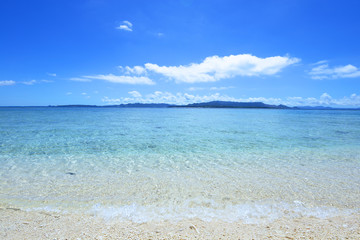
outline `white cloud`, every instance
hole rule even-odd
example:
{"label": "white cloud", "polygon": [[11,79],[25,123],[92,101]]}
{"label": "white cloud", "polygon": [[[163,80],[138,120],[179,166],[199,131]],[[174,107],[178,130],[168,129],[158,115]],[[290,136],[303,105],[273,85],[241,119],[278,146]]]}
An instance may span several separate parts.
{"label": "white cloud", "polygon": [[32,80],[28,81],[22,82],[23,84],[28,85],[33,85],[37,83],[39,83],[35,80]]}
{"label": "white cloud", "polygon": [[236,88],[232,86],[227,86],[229,87],[211,87],[210,90],[215,91],[228,90],[229,89]]}
{"label": "white cloud", "polygon": [[107,104],[118,104],[122,103],[122,99],[124,98],[119,99],[121,98],[110,98],[106,96],[102,98],[102,102],[106,103]]}
{"label": "white cloud", "polygon": [[328,60],[321,60],[317,62],[310,65],[316,65],[327,64],[328,62]]}
{"label": "white cloud", "polygon": [[130,91],[132,92],[127,92],[131,95],[133,96],[131,97],[138,98],[142,97],[142,95],[137,91]]}
{"label": "white cloud", "polygon": [[72,95],[72,92],[67,92],[66,95]]}
{"label": "white cloud", "polygon": [[134,97],[132,93],[128,93],[132,95],[132,97],[118,98],[113,98],[105,97],[101,100],[108,104],[132,103],[136,102],[145,103],[158,103],[181,104],[185,104],[201,102],[218,101],[230,101],[253,102],[266,102],[270,104],[281,104],[281,99],[273,98],[255,98],[239,99],[225,95],[220,95],[222,94],[217,93],[206,95],[196,95],[185,93],[178,93],[174,94],[169,92],[155,91],[156,92],[143,96],[145,97]]}
{"label": "white cloud", "polygon": [[236,98],[225,95],[221,95],[220,93],[216,93],[207,95],[197,95],[185,93],[178,93],[174,94],[169,92],[155,91],[154,93],[143,96],[139,93],[139,95],[134,96],[134,92],[138,93],[137,91],[129,92],[132,97],[113,98],[105,97],[101,100],[107,104],[136,103],[134,102],[147,103],[158,103],[179,104],[177,105],[201,102],[218,101],[250,102],[263,102],[267,104],[277,105],[282,104],[289,106],[335,106],[339,107],[356,106],[360,106],[360,95],[354,94],[348,97],[346,96],[339,99],[335,99],[331,97],[328,93],[324,93],[318,98],[311,97],[307,98],[297,97],[288,97],[284,99],[280,98],[251,97],[247,98]]}
{"label": "white cloud", "polygon": [[349,96],[345,96],[341,98],[337,99],[336,99],[332,97],[327,93],[323,93],[319,98],[309,97],[310,98],[294,97],[288,97],[284,102],[283,100],[283,104],[291,106],[335,106],[339,107],[356,106],[360,106],[360,96],[356,94],[355,93]]}
{"label": "white cloud", "polygon": [[68,79],[72,81],[87,82],[91,82],[91,80],[90,79],[82,78],[75,77],[73,78]]}
{"label": "white cloud", "polygon": [[54,77],[58,76],[57,75],[56,73],[47,73],[47,75]]}
{"label": "white cloud", "polygon": [[133,84],[138,84],[153,85],[156,83],[147,77],[143,76],[137,77],[139,76],[119,76],[111,74],[107,74],[109,75],[100,75],[88,76],[84,76],[84,78],[93,79],[97,79],[106,81],[114,83]]}
{"label": "white cloud", "polygon": [[134,25],[130,22],[125,20],[126,21],[123,21],[121,25],[115,28],[118,29],[128,31],[132,31],[132,26]]}
{"label": "white cloud", "polygon": [[208,88],[200,87],[190,87],[189,89],[188,87],[188,91],[200,91],[205,90]]}
{"label": "white cloud", "polygon": [[320,64],[320,65],[313,68],[311,70],[309,73],[312,79],[316,79],[320,80],[325,79],[330,79],[347,78],[351,78],[360,77],[360,69],[350,64],[344,66],[330,67],[329,66],[329,65],[325,63],[326,64]]}
{"label": "white cloud", "polygon": [[125,68],[121,66],[119,66],[120,69],[126,73],[124,74],[129,74],[142,75],[146,73],[146,69],[144,67],[140,66],[135,66],[131,68],[132,67],[126,66]]}
{"label": "white cloud", "polygon": [[132,23],[126,20],[124,21],[123,22],[123,23],[130,27],[134,26],[133,25]]}
{"label": "white cloud", "polygon": [[8,86],[16,84],[16,82],[12,80],[3,80],[5,81],[0,81],[0,86]]}
{"label": "white cloud", "polygon": [[82,93],[80,94],[82,95],[86,95],[88,94],[84,92]]}
{"label": "white cloud", "polygon": [[223,79],[239,76],[252,76],[273,75],[279,72],[284,68],[300,61],[298,58],[283,57],[279,56],[264,58],[260,58],[249,54],[241,54],[239,55],[233,55],[221,57],[215,56],[207,57],[202,63],[191,63],[190,65],[182,66],[184,65],[176,66],[160,66],[156,64],[149,63],[145,64],[145,68],[150,71],[157,73],[174,80],[179,83],[182,82],[190,83],[203,82],[214,82]]}
{"label": "white cloud", "polygon": [[200,87],[191,87],[187,89],[190,91],[199,91],[204,90],[219,91],[231,89],[236,87],[230,86],[227,87],[212,87],[208,88]]}
{"label": "white cloud", "polygon": [[51,83],[55,81],[49,80],[31,80],[29,81],[25,81],[20,83],[27,85],[32,85],[42,83]]}
{"label": "white cloud", "polygon": [[[115,83],[132,84],[140,84],[153,85],[156,83],[147,76],[151,74],[159,74],[178,83],[182,82],[191,83],[220,81],[218,80],[240,76],[255,76],[272,75],[276,74],[286,67],[300,61],[298,58],[294,58],[277,56],[265,58],[261,58],[248,54],[240,54],[221,57],[215,56],[207,57],[202,63],[195,63],[185,66],[161,66],[151,63],[147,63],[143,66],[136,66],[132,67],[126,66],[118,66],[119,69],[122,70],[124,75],[103,74],[97,75],[69,78],[73,81],[83,81],[81,82],[92,81],[89,79],[96,79],[103,80]],[[225,90],[230,88],[228,87],[223,87],[217,88],[215,87],[210,90]],[[194,87],[191,91],[196,91]]]}
{"label": "white cloud", "polygon": [[51,80],[42,80],[39,82],[50,83],[55,82]]}

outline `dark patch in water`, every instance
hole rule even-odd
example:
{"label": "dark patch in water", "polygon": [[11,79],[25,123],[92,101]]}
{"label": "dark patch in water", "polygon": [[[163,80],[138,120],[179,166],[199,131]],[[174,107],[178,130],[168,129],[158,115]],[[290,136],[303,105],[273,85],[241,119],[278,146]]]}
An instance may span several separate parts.
{"label": "dark patch in water", "polygon": [[68,172],[66,174],[71,175],[75,175],[77,174],[72,172]]}
{"label": "dark patch in water", "polygon": [[335,133],[338,134],[347,134],[350,132],[346,131],[336,130]]}
{"label": "dark patch in water", "polygon": [[303,137],[303,139],[308,140],[316,141],[320,139],[320,137],[304,136],[306,137]]}

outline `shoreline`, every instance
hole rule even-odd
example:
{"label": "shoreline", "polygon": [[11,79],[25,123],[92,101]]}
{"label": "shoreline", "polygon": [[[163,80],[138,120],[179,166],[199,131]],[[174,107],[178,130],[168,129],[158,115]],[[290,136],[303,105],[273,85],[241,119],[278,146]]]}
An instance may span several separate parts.
{"label": "shoreline", "polygon": [[291,218],[282,217],[272,222],[255,224],[247,224],[243,222],[205,221],[194,218],[176,222],[166,221],[139,223],[114,219],[110,220],[105,220],[99,217],[80,214],[51,213],[43,211],[25,211],[15,208],[0,208],[0,239],[7,239],[360,239],[360,214],[356,213],[346,216],[340,216],[323,219],[312,217]]}

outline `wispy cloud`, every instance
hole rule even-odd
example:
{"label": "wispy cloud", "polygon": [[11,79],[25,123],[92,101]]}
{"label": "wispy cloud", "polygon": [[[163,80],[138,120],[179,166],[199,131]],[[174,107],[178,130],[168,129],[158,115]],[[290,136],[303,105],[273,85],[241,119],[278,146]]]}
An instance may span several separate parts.
{"label": "wispy cloud", "polygon": [[47,75],[54,77],[58,76],[57,75],[56,73],[47,73]]}
{"label": "wispy cloud", "polygon": [[309,73],[312,79],[316,79],[320,80],[327,79],[351,78],[353,78],[360,77],[360,69],[350,64],[342,66],[331,67],[324,61],[320,61],[316,67],[313,67]]}
{"label": "wispy cloud", "polygon": [[233,86],[230,86],[226,87],[211,87],[210,90],[215,91],[219,91],[231,89],[236,88]]}
{"label": "wispy cloud", "polygon": [[230,86],[226,86],[228,87],[222,86],[224,87],[212,87],[208,88],[202,87],[191,87],[187,89],[190,91],[200,91],[204,90],[219,91],[231,89],[236,87]]}
{"label": "wispy cloud", "polygon": [[121,24],[117,27],[115,28],[117,29],[127,31],[134,31],[132,30],[133,24],[131,22],[124,20],[126,21],[121,22],[123,23]]}
{"label": "wispy cloud", "polygon": [[7,86],[14,85],[17,83],[15,81],[11,80],[3,80],[5,81],[0,81],[0,86]]}
{"label": "wispy cloud", "polygon": [[141,77],[135,76],[119,76],[111,74],[107,74],[109,75],[100,75],[88,76],[84,76],[84,78],[93,79],[97,79],[106,81],[114,83],[131,84],[136,84],[153,85],[156,83],[152,81],[152,80],[145,76],[139,76]]}
{"label": "wispy cloud", "polygon": [[327,60],[321,60],[317,62],[310,65],[315,65],[326,64],[330,61]]}
{"label": "wispy cloud", "polygon": [[39,82],[35,81],[37,80],[29,80],[31,81],[26,81],[22,82],[23,84],[28,85],[33,85]]}
{"label": "wispy cloud", "polygon": [[83,92],[80,94],[85,97],[84,98],[88,99],[92,97],[87,94],[89,93]]}
{"label": "wispy cloud", "polygon": [[126,74],[129,74],[142,75],[146,73],[146,69],[145,68],[141,66],[137,66],[131,67],[127,66],[125,67],[119,66],[118,68]]}
{"label": "wispy cloud", "polygon": [[40,82],[47,83],[51,83],[55,81],[51,80],[40,80]]}
{"label": "wispy cloud", "polygon": [[49,80],[31,80],[29,81],[25,81],[20,83],[27,85],[32,85],[42,83],[51,83],[55,81]]}
{"label": "wispy cloud", "polygon": [[67,92],[66,95],[72,95],[72,92]]}
{"label": "wispy cloud", "polygon": [[360,95],[354,94],[336,99],[331,97],[328,93],[323,93],[319,98],[312,97],[306,98],[300,97],[274,98],[257,97],[241,98],[236,98],[218,93],[206,95],[197,95],[185,93],[178,93],[174,94],[169,92],[155,91],[154,93],[143,96],[137,91],[128,92],[132,96],[128,97],[114,98],[105,97],[101,100],[107,104],[111,104],[132,103],[136,102],[145,103],[158,103],[181,104],[185,104],[201,102],[216,101],[252,102],[262,102],[269,104],[277,105],[282,104],[290,106],[336,106],[340,107],[349,106],[360,106]]}
{"label": "wispy cloud", "polygon": [[81,78],[76,77],[68,79],[72,81],[85,82],[91,82],[91,80],[86,78]]}
{"label": "wispy cloud", "polygon": [[191,91],[202,91],[207,89],[208,88],[200,87],[191,87],[186,90]]}

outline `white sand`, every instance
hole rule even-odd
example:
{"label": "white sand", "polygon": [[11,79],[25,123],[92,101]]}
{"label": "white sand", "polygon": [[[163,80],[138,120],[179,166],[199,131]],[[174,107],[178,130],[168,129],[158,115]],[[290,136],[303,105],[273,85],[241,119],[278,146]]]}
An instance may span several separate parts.
{"label": "white sand", "polygon": [[106,221],[100,218],[85,215],[69,214],[61,214],[42,212],[28,212],[17,209],[5,208],[0,208],[0,239],[96,239],[360,239],[360,214],[355,214],[348,216],[336,217],[327,219],[307,218],[289,219],[283,218],[267,224],[246,224],[239,222],[234,223],[218,222],[206,222],[198,219],[194,219],[178,222],[152,222],[140,224],[127,221],[126,222],[116,220]]}

